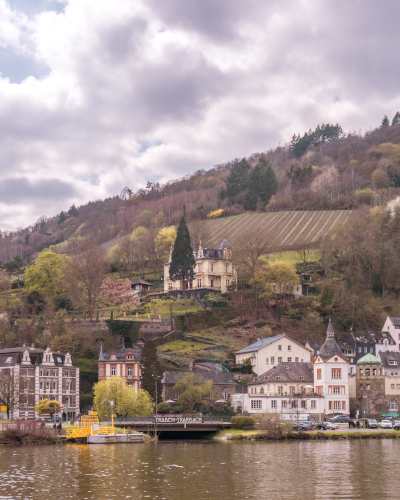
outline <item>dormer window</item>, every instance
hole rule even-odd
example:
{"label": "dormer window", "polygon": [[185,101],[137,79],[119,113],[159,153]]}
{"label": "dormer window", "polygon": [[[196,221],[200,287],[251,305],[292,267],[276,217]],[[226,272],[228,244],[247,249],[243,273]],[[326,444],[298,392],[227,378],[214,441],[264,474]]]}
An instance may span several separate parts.
{"label": "dormer window", "polygon": [[277,376],[277,380],[281,380],[283,379],[279,376]]}
{"label": "dormer window", "polygon": [[286,365],[285,367],[288,371],[289,368],[290,367]]}
{"label": "dormer window", "polygon": [[57,357],[57,360],[60,364],[62,362],[62,358],[61,357]]}
{"label": "dormer window", "polygon": [[132,355],[130,354],[128,354],[127,358],[128,360],[132,360]]}
{"label": "dormer window", "polygon": [[112,360],[116,360],[116,355],[114,354],[112,354],[111,357]]}
{"label": "dormer window", "polygon": [[6,361],[6,363],[11,363],[13,361],[13,357],[8,357]]}
{"label": "dormer window", "polygon": [[304,376],[300,376],[300,380],[304,380]]}
{"label": "dormer window", "polygon": [[397,365],[397,361],[389,361],[389,365],[396,366]]}

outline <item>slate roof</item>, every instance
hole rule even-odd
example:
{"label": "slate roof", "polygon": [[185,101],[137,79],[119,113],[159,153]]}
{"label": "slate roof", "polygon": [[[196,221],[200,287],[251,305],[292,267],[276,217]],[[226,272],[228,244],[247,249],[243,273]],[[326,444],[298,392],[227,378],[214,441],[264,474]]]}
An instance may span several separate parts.
{"label": "slate roof", "polygon": [[139,361],[141,357],[142,348],[135,346],[131,348],[118,349],[112,350],[114,351],[106,352],[100,351],[99,360],[108,361],[112,360],[111,359],[111,354],[115,354],[117,359],[115,360],[126,360],[126,355],[132,353],[133,355],[133,360],[131,361]]}
{"label": "slate roof", "polygon": [[[315,356],[325,341],[323,340],[317,340],[313,339],[315,340],[305,340],[304,343],[305,344],[308,342],[309,345],[314,351]],[[339,340],[338,344],[341,349],[354,349],[354,346],[351,345],[345,342],[340,342]]]}
{"label": "slate roof", "polygon": [[321,347],[320,350],[319,356],[324,360],[328,359],[335,355],[339,355],[343,356],[342,350],[337,342],[334,337],[334,331],[333,326],[330,319],[327,330],[327,338]]}
{"label": "slate roof", "polygon": [[[313,363],[309,362],[304,363],[300,362],[293,362],[287,363],[283,362],[257,377],[251,382],[252,384],[257,383],[262,383],[266,382],[272,383],[281,382],[285,383],[294,382],[303,382],[314,383]],[[276,378],[280,376],[280,379]]]}
{"label": "slate roof", "polygon": [[240,350],[235,352],[235,354],[248,353],[250,353],[258,350],[268,345],[285,336],[285,334],[280,334],[278,335],[261,339],[254,343]]}
{"label": "slate roof", "polygon": [[370,353],[368,353],[357,361],[357,365],[380,365],[382,364],[381,360],[372,354]]}
{"label": "slate roof", "polygon": [[[0,367],[7,367],[14,366],[22,362],[23,352],[28,351],[32,365],[40,365],[42,364],[44,349],[41,349],[33,347],[15,347],[11,348],[7,348],[0,350]],[[64,363],[65,355],[54,351],[51,351],[54,361],[54,366],[62,366]],[[7,362],[7,359],[11,357],[13,358],[11,362]],[[61,361],[58,361],[58,358],[61,358]],[[47,364],[43,365],[47,367]]]}
{"label": "slate roof", "polygon": [[364,342],[383,344],[384,340],[387,339],[390,345],[395,345],[395,341],[389,332],[375,331],[368,331],[364,332],[359,332],[351,333],[351,336],[354,340],[354,342],[362,343]]}
{"label": "slate roof", "polygon": [[[398,367],[400,367],[400,352],[387,352],[381,351],[380,350],[379,355],[381,359],[382,365],[384,368],[391,369]],[[398,363],[395,365],[390,365],[389,362],[391,361],[395,361]]]}
{"label": "slate roof", "polygon": [[212,380],[213,385],[238,385],[235,381],[231,380],[231,376],[229,372],[212,372],[204,370],[196,370],[192,372],[166,371],[164,372],[162,382],[164,384],[176,384],[182,377],[193,374],[200,376],[204,379],[204,381]]}
{"label": "slate roof", "polygon": [[131,283],[134,285],[137,284],[141,284],[151,286],[153,286],[153,284],[146,281],[142,279],[133,279],[132,281],[131,279]]}
{"label": "slate roof", "polygon": [[390,319],[394,326],[395,325],[400,326],[400,318],[396,317],[390,317]]}
{"label": "slate roof", "polygon": [[193,252],[194,252],[196,256],[195,258],[197,259],[208,258],[219,259],[223,258],[223,251],[225,247],[230,248],[231,248],[229,244],[225,238],[218,249],[212,248],[203,248],[203,257],[201,258],[198,257],[198,253],[199,247],[197,247],[193,248]]}

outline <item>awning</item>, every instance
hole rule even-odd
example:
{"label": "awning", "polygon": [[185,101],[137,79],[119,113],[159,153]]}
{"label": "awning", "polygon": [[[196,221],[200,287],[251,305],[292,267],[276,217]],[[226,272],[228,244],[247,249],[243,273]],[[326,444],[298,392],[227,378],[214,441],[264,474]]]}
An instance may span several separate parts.
{"label": "awning", "polygon": [[396,413],[392,413],[388,414],[381,414],[382,417],[398,417],[398,414]]}

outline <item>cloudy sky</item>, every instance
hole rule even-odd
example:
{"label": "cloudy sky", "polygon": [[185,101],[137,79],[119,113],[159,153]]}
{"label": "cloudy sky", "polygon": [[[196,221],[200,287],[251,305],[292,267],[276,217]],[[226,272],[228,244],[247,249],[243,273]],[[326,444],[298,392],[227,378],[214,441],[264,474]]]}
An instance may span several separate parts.
{"label": "cloudy sky", "polygon": [[153,180],[163,181],[288,142],[294,132],[303,132],[323,122],[339,122],[346,131],[364,131],[379,124],[385,113],[391,118],[400,107],[399,21],[400,4],[397,0],[60,0],[0,0],[0,229],[11,230],[31,224],[41,215],[53,216],[69,206],[116,194],[126,185],[134,190]]}

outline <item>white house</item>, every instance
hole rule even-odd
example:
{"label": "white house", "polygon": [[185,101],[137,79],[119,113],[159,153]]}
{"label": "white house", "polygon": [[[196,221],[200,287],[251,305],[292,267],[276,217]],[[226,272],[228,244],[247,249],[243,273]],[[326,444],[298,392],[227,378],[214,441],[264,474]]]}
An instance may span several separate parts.
{"label": "white house", "polygon": [[235,353],[236,360],[236,364],[241,365],[245,359],[250,358],[253,372],[259,375],[266,372],[271,368],[283,362],[291,363],[292,362],[310,362],[312,351],[284,334],[279,335],[257,340],[258,341],[240,350]]}
{"label": "white house", "polygon": [[325,398],[325,412],[328,414],[335,413],[350,414],[349,402],[348,361],[343,355],[340,347],[336,341],[334,335],[334,330],[331,321],[329,321],[326,342],[321,346],[320,353],[314,358],[314,387],[315,393]]}
{"label": "white house", "polygon": [[391,335],[396,344],[396,350],[400,352],[400,318],[394,317],[390,317],[388,316],[383,326],[382,331],[383,332],[389,332]]}

